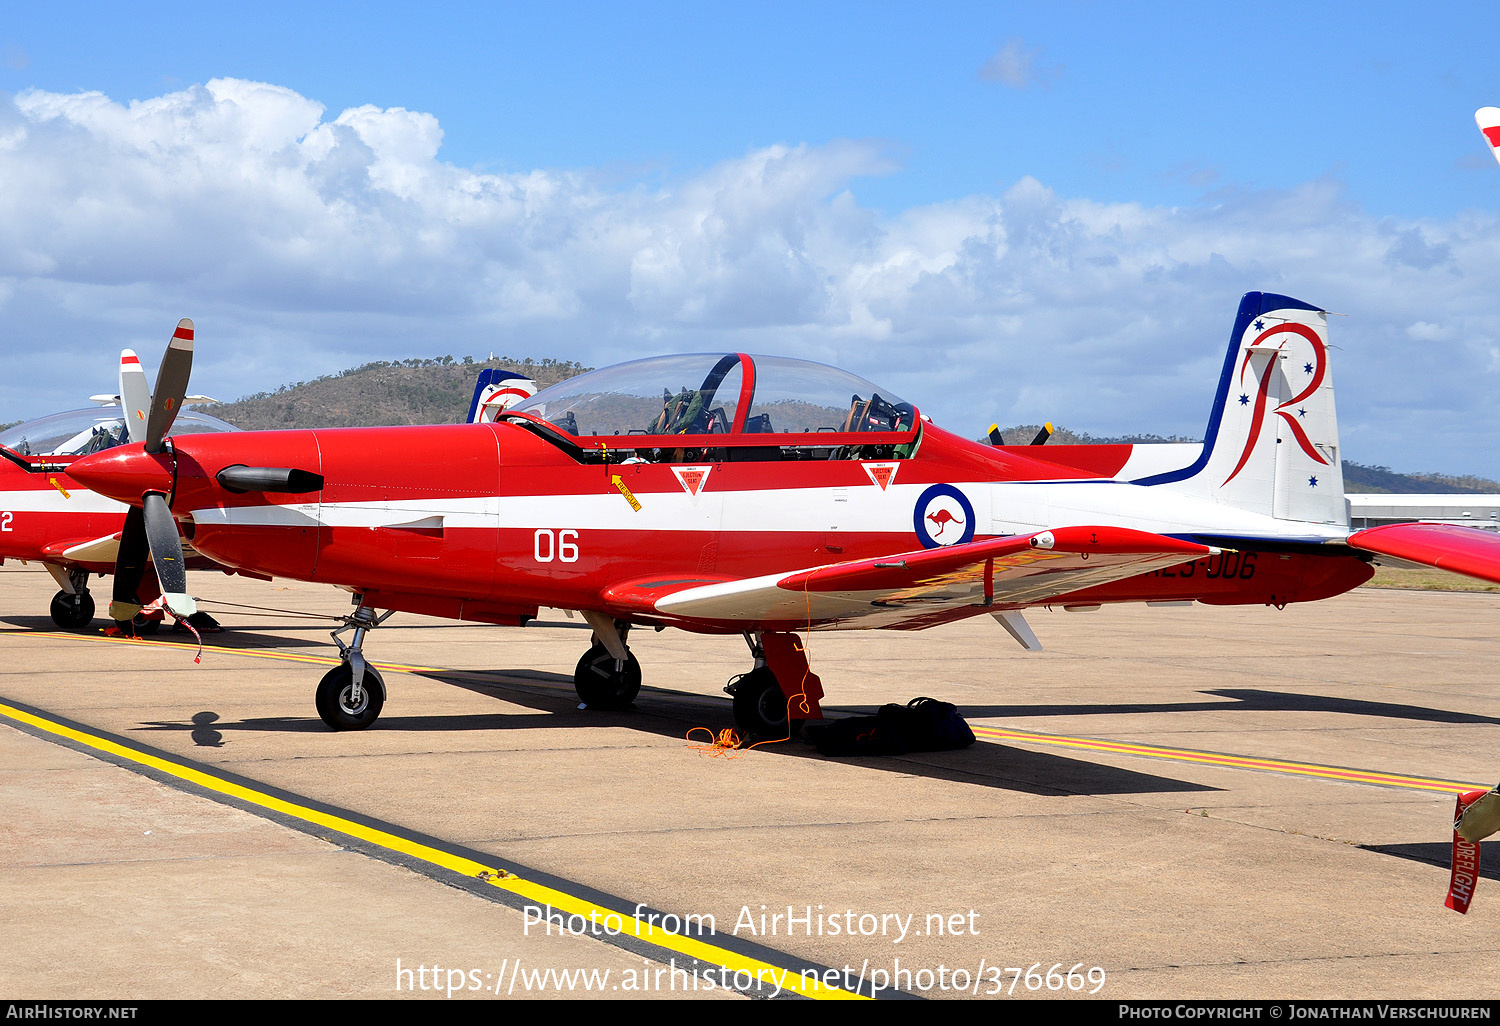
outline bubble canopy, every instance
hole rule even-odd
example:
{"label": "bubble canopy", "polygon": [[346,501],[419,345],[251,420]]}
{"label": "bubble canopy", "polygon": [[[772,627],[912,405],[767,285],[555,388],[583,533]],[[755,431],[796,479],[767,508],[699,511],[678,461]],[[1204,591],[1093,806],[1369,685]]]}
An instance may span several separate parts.
{"label": "bubble canopy", "polygon": [[[131,442],[121,410],[117,405],[62,412],[22,423],[0,432],[0,444],[24,455],[86,455]],[[167,436],[235,431],[240,429],[217,418],[191,410],[183,410],[177,416]]]}
{"label": "bubble canopy", "polygon": [[624,435],[794,435],[913,431],[918,411],[892,392],[858,376],[830,366],[791,358],[719,353],[652,357],[597,370],[559,383],[512,407],[508,413],[542,419],[572,436],[589,437]]}

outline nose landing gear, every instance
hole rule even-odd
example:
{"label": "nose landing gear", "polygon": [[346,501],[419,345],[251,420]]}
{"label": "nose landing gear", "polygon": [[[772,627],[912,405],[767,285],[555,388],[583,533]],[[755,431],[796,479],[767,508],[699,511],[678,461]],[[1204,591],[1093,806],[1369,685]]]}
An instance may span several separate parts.
{"label": "nose landing gear", "polygon": [[[316,692],[315,704],[320,717],[334,731],[365,729],[375,722],[382,710],[386,695],[385,682],[378,670],[366,662],[362,650],[366,634],[393,615],[394,609],[377,616],[371,608],[363,604],[363,596],[355,595],[357,607],[331,635],[341,652],[341,663],[322,677]],[[350,630],[354,631],[352,642],[346,645],[338,635]]]}
{"label": "nose landing gear", "polygon": [[356,686],[353,667],[346,661],[328,672],[321,680],[316,691],[315,702],[320,718],[335,731],[364,729],[374,723],[383,708],[385,691],[383,678],[375,668],[366,666],[361,679]]}

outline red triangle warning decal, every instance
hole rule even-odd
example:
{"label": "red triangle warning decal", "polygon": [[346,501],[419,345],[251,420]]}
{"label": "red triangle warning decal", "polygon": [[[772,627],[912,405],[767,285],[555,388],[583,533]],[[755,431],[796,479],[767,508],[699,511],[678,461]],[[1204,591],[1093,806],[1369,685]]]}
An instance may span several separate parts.
{"label": "red triangle warning decal", "polygon": [[709,466],[700,466],[696,467],[672,467],[673,471],[683,488],[691,495],[696,497],[701,491],[707,477],[713,468]]}
{"label": "red triangle warning decal", "polygon": [[872,481],[884,491],[893,482],[900,464],[893,462],[883,463],[863,463],[862,465]]}

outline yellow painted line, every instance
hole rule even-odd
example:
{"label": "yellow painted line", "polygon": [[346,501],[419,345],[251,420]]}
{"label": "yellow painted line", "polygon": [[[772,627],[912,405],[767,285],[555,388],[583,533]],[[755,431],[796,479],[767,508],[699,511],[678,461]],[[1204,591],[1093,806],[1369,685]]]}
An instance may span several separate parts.
{"label": "yellow painted line", "polygon": [[[151,646],[181,649],[195,652],[199,649],[198,643],[160,640],[151,637],[141,638],[112,637],[101,634],[83,634],[64,632],[27,631],[5,632],[9,637],[31,637],[142,646]],[[203,652],[287,661],[316,665],[335,666],[342,661],[336,657],[282,652],[266,649],[248,649],[223,647],[206,644],[202,646]],[[402,672],[430,673],[447,672],[442,668],[373,661],[369,664],[383,670]]]}
{"label": "yellow painted line", "polygon": [[865,996],[805,979],[797,972],[690,937],[673,934],[626,911],[608,908],[552,887],[452,853],[332,814],[302,806],[204,772],[0,703],[1,716],[193,784],[204,789],[311,824],[317,825],[488,884],[570,915],[577,914],[612,926],[611,918],[618,917],[621,924],[620,935],[633,937],[640,942],[739,972],[745,972],[758,981],[780,982],[781,988],[814,999],[870,1000]]}
{"label": "yellow painted line", "polygon": [[976,736],[996,740],[1005,740],[1236,768],[1259,770],[1294,775],[1445,793],[1456,793],[1480,789],[1489,789],[1490,785],[1452,781],[1313,764],[1113,741],[1103,739],[1071,736],[980,726],[972,728]]}
{"label": "yellow painted line", "polygon": [[[1097,738],[1051,734],[1004,728],[974,726],[975,736],[993,740],[1013,741],[1234,768],[1248,769],[1449,794],[1489,788],[1489,784],[1451,781],[1339,767],[1114,741]],[[198,646],[193,643],[124,638],[62,632],[16,631],[9,636],[52,638],[134,645],[154,645],[196,651]],[[334,657],[277,652],[269,650],[224,648],[205,645],[203,651],[328,666],[337,665],[341,661]],[[458,672],[433,667],[377,662],[372,664],[383,670],[423,673]]]}

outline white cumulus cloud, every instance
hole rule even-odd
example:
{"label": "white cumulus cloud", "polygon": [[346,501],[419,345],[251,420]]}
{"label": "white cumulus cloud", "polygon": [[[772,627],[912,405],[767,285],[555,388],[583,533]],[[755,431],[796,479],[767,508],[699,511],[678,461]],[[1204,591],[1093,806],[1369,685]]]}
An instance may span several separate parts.
{"label": "white cumulus cloud", "polygon": [[1050,85],[1062,72],[1061,65],[1045,65],[1041,63],[1045,51],[1043,47],[1028,47],[1024,39],[1013,36],[980,68],[979,75],[982,80],[999,82],[1012,88],[1025,89],[1033,85]]}
{"label": "white cumulus cloud", "polygon": [[1500,474],[1500,415],[1494,412],[1500,342],[1500,217],[1474,210],[1443,221],[1379,217],[1349,202],[1335,179],[1281,191],[1220,190],[1201,202],[1176,209],[1063,196],[1028,177],[1000,191],[883,214],[859,204],[860,179],[900,171],[883,144],[852,140],[764,147],[654,185],[622,184],[581,170],[480,173],[441,160],[442,127],[431,113],[363,106],[336,113],[282,86],[223,79],[126,105],[96,93],[0,96],[0,315],[9,374],[0,383],[0,421],[40,415],[112,386],[116,351],[127,344],[151,360],[179,316],[192,316],[200,328],[195,387],[228,398],[376,359],[463,353],[553,356],[599,365],[661,352],[739,349],[809,357],[850,367],[910,398],[941,423],[977,437],[989,423],[1049,420],[1092,433],[1200,434],[1240,293],[1279,291],[1341,313],[1331,328],[1346,456],[1400,468]]}

